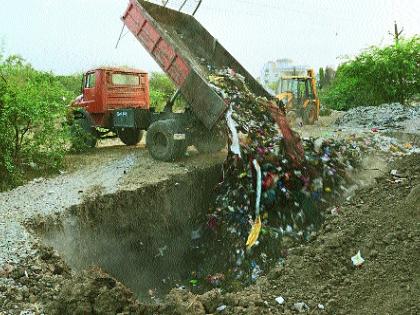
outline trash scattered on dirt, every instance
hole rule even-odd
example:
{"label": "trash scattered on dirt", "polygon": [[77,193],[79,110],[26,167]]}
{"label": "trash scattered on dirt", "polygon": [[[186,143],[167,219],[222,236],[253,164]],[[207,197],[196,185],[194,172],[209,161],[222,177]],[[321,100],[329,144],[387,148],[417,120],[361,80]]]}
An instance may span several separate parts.
{"label": "trash scattered on dirt", "polygon": [[398,174],[398,170],[391,170],[390,174],[393,176],[396,176]]}
{"label": "trash scattered on dirt", "polygon": [[227,306],[226,305],[222,305],[220,306],[215,310],[218,312],[224,312],[222,311],[226,310]]}
{"label": "trash scattered on dirt", "polygon": [[294,310],[298,312],[299,313],[303,313],[309,310],[309,309],[308,305],[303,302],[297,302],[299,303],[295,303],[292,307],[292,310]]}
{"label": "trash scattered on dirt", "polygon": [[357,254],[351,258],[352,264],[353,262],[353,266],[358,267],[362,266],[364,264],[365,260],[362,256],[361,253],[360,249]]}
{"label": "trash scattered on dirt", "polygon": [[389,128],[396,129],[403,128],[402,123],[407,120],[411,120],[416,118],[420,118],[420,104],[416,104],[415,106],[406,106],[397,103],[393,104],[386,104],[379,106],[375,106],[357,107],[348,111],[336,121],[336,125],[348,127],[359,127],[372,128],[372,132],[377,132],[380,130]]}
{"label": "trash scattered on dirt", "polygon": [[339,215],[340,211],[340,207],[333,207],[335,208],[331,209],[331,214],[335,216],[338,215]]}
{"label": "trash scattered on dirt", "polygon": [[282,305],[286,302],[285,301],[283,297],[280,296],[275,299],[275,300],[278,304]]}

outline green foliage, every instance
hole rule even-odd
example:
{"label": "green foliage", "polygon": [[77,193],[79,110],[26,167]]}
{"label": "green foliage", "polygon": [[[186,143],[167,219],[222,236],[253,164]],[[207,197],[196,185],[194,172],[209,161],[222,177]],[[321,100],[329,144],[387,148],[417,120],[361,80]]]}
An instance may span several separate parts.
{"label": "green foliage", "polygon": [[11,56],[6,59],[0,59],[0,177],[0,189],[4,189],[8,186],[18,184],[24,176],[25,171],[33,169],[44,170],[59,169],[66,149],[67,131],[63,124],[68,102],[72,96],[51,73],[37,71],[20,56]]}
{"label": "green foliage", "polygon": [[64,76],[57,76],[57,80],[62,84],[66,91],[70,92],[73,97],[71,98],[73,99],[79,95],[82,94],[81,89],[83,73],[79,73],[77,74],[70,75]]}
{"label": "green foliage", "polygon": [[385,103],[400,102],[398,103],[405,104],[415,98],[420,92],[420,85],[419,81],[420,71],[420,37],[416,36],[410,39],[403,39],[394,45],[383,48],[372,47],[355,58],[344,63],[338,68],[335,80],[328,90],[322,94],[322,101],[331,108],[339,110],[346,110],[356,106],[371,105],[375,106]]}
{"label": "green foliage", "polygon": [[[176,91],[176,87],[166,74],[157,72],[152,72],[150,78],[150,93],[151,107],[155,108],[155,111],[160,112],[164,110],[165,106],[174,94]],[[185,109],[186,103],[182,97],[178,97],[174,105],[173,110],[176,111],[181,111]]]}
{"label": "green foliage", "polygon": [[323,84],[320,82],[323,82],[325,79],[325,75],[324,68],[321,67],[318,72],[319,78],[318,85],[320,90],[321,89],[323,88]]}
{"label": "green foliage", "polygon": [[154,107],[157,112],[162,112],[167,102],[172,96],[175,93],[176,89],[175,85],[171,81],[165,73],[153,72],[150,77],[150,92],[151,106]]}
{"label": "green foliage", "polygon": [[335,77],[336,73],[336,72],[332,67],[328,67],[328,65],[325,69],[321,67],[319,70],[319,78],[318,85],[320,90],[325,89],[329,87],[332,83]]}

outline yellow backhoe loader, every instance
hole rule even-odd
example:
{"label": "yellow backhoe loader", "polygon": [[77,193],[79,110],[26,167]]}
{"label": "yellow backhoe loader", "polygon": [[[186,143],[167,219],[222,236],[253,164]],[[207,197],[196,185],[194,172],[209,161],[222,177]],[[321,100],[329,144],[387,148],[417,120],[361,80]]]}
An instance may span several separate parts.
{"label": "yellow backhoe loader", "polygon": [[285,76],[281,77],[279,87],[280,93],[276,97],[285,104],[287,113],[294,112],[298,117],[302,118],[304,124],[312,125],[318,120],[320,111],[320,101],[318,97],[314,70],[311,69],[307,71],[307,76]]}

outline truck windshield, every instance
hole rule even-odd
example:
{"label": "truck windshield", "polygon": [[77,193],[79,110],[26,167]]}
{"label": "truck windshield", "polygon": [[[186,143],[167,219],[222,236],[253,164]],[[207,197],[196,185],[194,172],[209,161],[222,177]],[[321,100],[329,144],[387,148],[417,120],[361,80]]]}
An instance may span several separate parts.
{"label": "truck windshield", "polygon": [[140,78],[138,75],[130,74],[121,74],[117,73],[111,75],[111,81],[113,85],[121,85],[132,86],[136,86],[140,85]]}

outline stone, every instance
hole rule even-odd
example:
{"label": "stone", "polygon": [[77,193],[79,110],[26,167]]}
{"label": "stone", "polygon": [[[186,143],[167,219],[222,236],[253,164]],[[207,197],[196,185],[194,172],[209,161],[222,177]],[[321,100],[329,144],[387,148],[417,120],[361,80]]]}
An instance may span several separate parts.
{"label": "stone", "polygon": [[295,303],[292,307],[292,310],[297,311],[299,313],[304,313],[308,311],[309,309],[308,305],[303,302],[297,302],[299,303]]}

